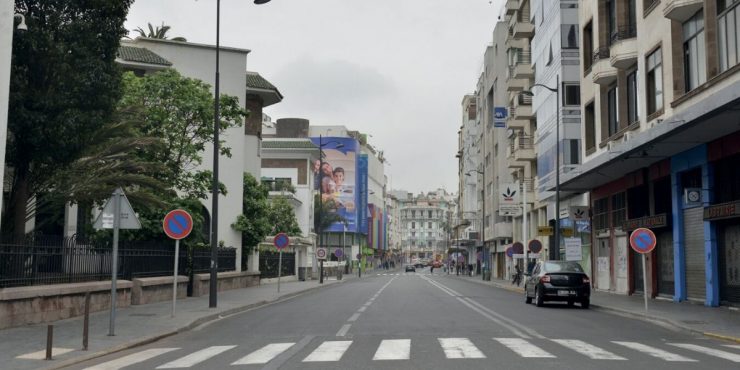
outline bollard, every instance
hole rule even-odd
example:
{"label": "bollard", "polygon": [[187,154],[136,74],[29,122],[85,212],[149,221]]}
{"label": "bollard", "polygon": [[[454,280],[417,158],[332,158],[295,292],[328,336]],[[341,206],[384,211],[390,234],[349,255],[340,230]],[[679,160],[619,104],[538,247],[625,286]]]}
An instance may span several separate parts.
{"label": "bollard", "polygon": [[84,311],[83,334],[83,350],[88,350],[89,326],[89,321],[90,299],[90,292],[87,292],[85,295]]}
{"label": "bollard", "polygon": [[47,328],[47,336],[46,351],[46,355],[45,360],[52,360],[52,353],[53,333],[53,325],[48,325]]}

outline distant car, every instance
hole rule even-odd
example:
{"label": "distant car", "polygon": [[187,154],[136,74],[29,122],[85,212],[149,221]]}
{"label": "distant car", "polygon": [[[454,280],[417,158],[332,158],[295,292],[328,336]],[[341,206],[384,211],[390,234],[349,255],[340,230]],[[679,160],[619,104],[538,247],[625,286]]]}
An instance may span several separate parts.
{"label": "distant car", "polygon": [[413,266],[417,268],[423,268],[425,266],[424,262],[420,261],[417,261]]}
{"label": "distant car", "polygon": [[582,266],[576,262],[556,261],[541,261],[536,264],[531,273],[525,280],[525,301],[528,305],[534,299],[536,306],[541,307],[547,301],[555,301],[566,302],[571,305],[578,301],[583,309],[587,309],[590,304],[590,296],[591,290],[589,277],[583,270]]}
{"label": "distant car", "polygon": [[410,264],[405,266],[405,272],[415,272],[415,266]]}

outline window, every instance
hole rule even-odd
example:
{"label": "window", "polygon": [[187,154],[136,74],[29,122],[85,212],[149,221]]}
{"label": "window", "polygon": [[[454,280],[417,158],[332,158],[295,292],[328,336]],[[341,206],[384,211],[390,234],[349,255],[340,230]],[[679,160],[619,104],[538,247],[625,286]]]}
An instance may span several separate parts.
{"label": "window", "polygon": [[637,83],[638,79],[638,72],[636,69],[627,75],[627,95],[628,125],[639,121],[639,114],[638,87]]}
{"label": "window", "polygon": [[416,227],[416,226],[415,222],[412,222],[412,229],[415,229]]}
{"label": "window", "polygon": [[576,49],[579,47],[578,42],[579,39],[578,34],[578,30],[577,25],[573,24],[568,24],[564,25],[561,25],[561,39],[562,45],[561,43],[563,49]]}
{"label": "window", "polygon": [[595,114],[594,101],[585,106],[585,118],[584,122],[585,126],[585,130],[586,150],[589,150],[595,148],[596,141],[595,124]]}
{"label": "window", "polygon": [[718,0],[718,45],[720,72],[724,72],[740,62],[740,33],[740,0]]}
{"label": "window", "polygon": [[583,30],[583,43],[582,41],[583,49],[583,59],[582,64],[584,68],[584,73],[590,70],[592,64],[593,44],[592,22],[590,20],[586,25]]}
{"label": "window", "polygon": [[612,195],[612,225],[615,227],[621,227],[623,223],[626,219],[626,192],[621,192],[616,194]]}
{"label": "window", "polygon": [[684,69],[685,91],[691,91],[706,81],[706,56],[704,36],[704,29],[703,10],[701,10],[683,24],[683,30],[684,42],[683,46],[684,54]]}
{"label": "window", "polygon": [[428,212],[428,218],[432,218],[432,212],[430,209]]}
{"label": "window", "polygon": [[412,210],[411,212],[412,218],[416,218],[416,211]]}
{"label": "window", "polygon": [[552,65],[551,64],[553,60],[552,44],[552,40],[549,45],[549,49],[548,58],[546,64],[546,66]]}
{"label": "window", "polygon": [[574,84],[564,84],[563,105],[568,106],[580,106],[580,85]]}
{"label": "window", "polygon": [[617,0],[607,0],[606,4],[607,18],[607,29],[609,37],[608,41],[613,42],[617,37],[617,15],[616,4]]}
{"label": "window", "polygon": [[430,222],[428,222],[428,228],[431,229],[432,227],[432,223]]}
{"label": "window", "polygon": [[618,116],[618,109],[617,86],[615,85],[607,91],[607,113],[608,135],[609,137],[617,133],[619,129]]}
{"label": "window", "polygon": [[411,232],[411,237],[415,237],[416,235],[416,233],[415,232]]}
{"label": "window", "polygon": [[594,205],[593,226],[594,230],[604,230],[608,228],[608,198],[605,197],[594,201]]}
{"label": "window", "polygon": [[579,150],[580,144],[580,140],[576,139],[565,139],[563,145],[563,156],[564,164],[574,165],[579,164],[580,160]]}
{"label": "window", "polygon": [[658,48],[648,56],[646,61],[647,73],[647,111],[648,115],[657,112],[663,108],[662,61],[661,48]]}

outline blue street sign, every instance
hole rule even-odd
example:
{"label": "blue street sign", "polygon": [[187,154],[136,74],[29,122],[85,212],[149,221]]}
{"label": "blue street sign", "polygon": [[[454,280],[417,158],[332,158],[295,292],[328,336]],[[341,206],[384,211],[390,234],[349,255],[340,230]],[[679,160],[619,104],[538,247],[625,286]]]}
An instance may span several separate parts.
{"label": "blue street sign", "polygon": [[507,117],[507,111],[506,107],[494,107],[494,120],[505,120]]}
{"label": "blue street sign", "polygon": [[280,233],[276,235],[275,236],[273,242],[274,246],[279,250],[284,248],[288,246],[290,242],[288,236],[284,233]]}
{"label": "blue street sign", "polygon": [[655,234],[650,230],[646,228],[638,228],[631,233],[630,238],[630,244],[633,249],[634,250],[639,253],[644,254],[650,253],[655,247],[657,242]]}

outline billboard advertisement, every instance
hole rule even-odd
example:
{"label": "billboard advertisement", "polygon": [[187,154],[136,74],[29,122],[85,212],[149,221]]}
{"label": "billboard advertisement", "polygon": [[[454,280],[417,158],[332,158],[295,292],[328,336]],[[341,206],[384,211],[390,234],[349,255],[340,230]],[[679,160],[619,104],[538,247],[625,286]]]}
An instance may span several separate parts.
{"label": "billboard advertisement", "polygon": [[339,215],[345,222],[335,222],[323,231],[332,232],[344,232],[346,223],[346,232],[358,232],[358,202],[359,194],[357,190],[358,178],[357,168],[359,145],[358,141],[352,138],[342,137],[311,137],[313,144],[322,148],[323,156],[321,162],[317,161],[313,165],[314,189],[320,193],[324,208]]}
{"label": "billboard advertisement", "polygon": [[358,190],[359,194],[358,199],[358,232],[367,235],[368,233],[368,164],[368,158],[366,154],[360,154],[358,161]]}

